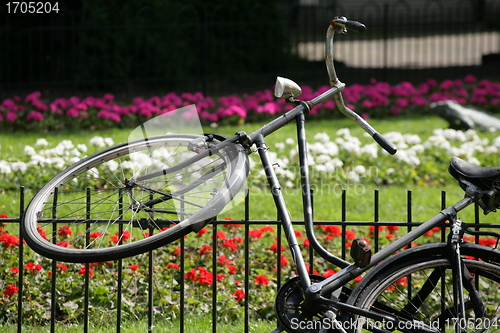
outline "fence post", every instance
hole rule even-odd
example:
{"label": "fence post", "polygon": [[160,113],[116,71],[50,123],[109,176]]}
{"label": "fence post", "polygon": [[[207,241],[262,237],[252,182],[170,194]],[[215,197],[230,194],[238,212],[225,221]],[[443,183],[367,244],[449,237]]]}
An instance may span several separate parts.
{"label": "fence post", "polygon": [[24,221],[25,191],[24,186],[20,186],[20,195],[19,214],[20,218],[19,227],[19,253],[18,260],[19,264],[18,288],[18,301],[17,328],[17,332],[20,333],[22,332],[22,327],[23,315],[22,306],[23,294],[23,290],[24,258],[24,250],[22,230],[22,226]]}

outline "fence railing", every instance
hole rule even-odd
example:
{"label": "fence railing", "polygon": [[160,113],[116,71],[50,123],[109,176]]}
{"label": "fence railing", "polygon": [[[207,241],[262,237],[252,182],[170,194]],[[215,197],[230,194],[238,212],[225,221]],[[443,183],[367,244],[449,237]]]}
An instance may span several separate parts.
{"label": "fence railing", "polygon": [[[248,192],[244,202],[243,218],[237,220],[227,219],[214,221],[210,227],[166,247],[135,257],[114,262],[77,265],[73,266],[40,257],[24,245],[21,236],[17,243],[11,239],[20,229],[22,217],[0,219],[0,236],[11,235],[0,239],[3,256],[0,260],[0,291],[0,326],[16,327],[18,332],[29,332],[33,326],[49,326],[52,333],[65,325],[78,326],[88,333],[94,325],[103,321],[120,333],[123,325],[132,319],[147,321],[147,331],[153,333],[156,322],[173,319],[178,326],[171,331],[184,332],[190,316],[203,314],[209,316],[211,329],[215,333],[221,319],[233,321],[236,315],[243,324],[243,331],[248,333],[253,319],[260,318],[273,320],[272,307],[274,296],[281,285],[293,276],[294,269],[286,257],[285,243],[279,221],[261,220],[250,220],[250,196]],[[378,189],[373,192],[373,219],[369,221],[350,221],[346,219],[348,197],[343,189],[338,203],[342,219],[334,221],[316,221],[319,240],[330,243],[330,249],[345,260],[353,231],[369,240],[375,252],[393,239],[420,224],[413,219],[413,191],[406,191],[406,206],[406,220],[397,222],[382,221],[379,217],[381,202]],[[333,268],[317,256],[300,233],[302,221],[294,221],[311,274],[333,274]],[[467,221],[472,228],[500,228],[500,224],[479,222],[479,209],[475,206],[474,223]],[[443,227],[423,241],[444,242],[446,235]],[[23,187],[19,199],[19,216],[23,216],[26,201]],[[437,199],[443,209],[447,204],[446,191]],[[438,212],[428,212],[430,217]],[[476,236],[475,242],[483,241]],[[67,272],[73,268],[73,275]]]}

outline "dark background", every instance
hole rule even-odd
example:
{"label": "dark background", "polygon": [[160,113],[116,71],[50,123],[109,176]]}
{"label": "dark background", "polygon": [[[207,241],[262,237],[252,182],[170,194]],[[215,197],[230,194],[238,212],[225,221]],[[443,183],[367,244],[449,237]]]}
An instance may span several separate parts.
{"label": "dark background", "polygon": [[[8,13],[5,4],[0,9],[0,97],[4,98],[13,94],[41,90],[45,96],[111,92],[121,96],[158,93],[202,91],[206,94],[221,94],[249,92],[272,87],[276,75],[287,76],[302,84],[317,86],[328,83],[323,61],[309,61],[298,56],[297,45],[302,42],[323,41],[328,24],[335,15],[342,15],[364,22],[368,28],[364,34],[349,34],[349,38],[355,40],[378,40],[382,45],[393,38],[404,36],[449,35],[500,30],[500,0],[419,0],[411,1],[379,0],[367,1],[363,0],[335,1],[313,0],[288,1],[278,0],[224,0],[165,1],[115,0],[107,1],[89,0],[57,1],[59,12],[38,14]],[[465,66],[447,65],[436,68],[414,68],[410,66],[395,68],[386,64],[375,68],[348,68],[340,63],[337,70],[341,80],[348,83],[366,83],[372,78],[391,82],[410,81],[417,83],[431,77],[437,79],[458,78],[470,73],[480,78],[499,79],[500,59],[498,50],[493,54],[485,54],[481,63]],[[427,57],[443,57],[443,50],[429,48]],[[353,56],[367,56],[368,51],[361,48],[352,51]],[[463,45],[464,49],[482,48],[478,45]]]}

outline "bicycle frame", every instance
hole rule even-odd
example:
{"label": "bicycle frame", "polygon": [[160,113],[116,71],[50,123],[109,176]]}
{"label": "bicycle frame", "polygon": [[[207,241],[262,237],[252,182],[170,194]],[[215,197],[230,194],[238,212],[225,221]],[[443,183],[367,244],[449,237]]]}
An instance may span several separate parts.
{"label": "bicycle frame", "polygon": [[[333,305],[339,309],[375,319],[394,320],[379,314],[329,299],[329,295],[365,272],[435,227],[444,224],[447,220],[455,221],[457,212],[462,210],[474,202],[474,193],[469,193],[460,201],[446,208],[430,219],[373,255],[368,263],[362,265],[351,263],[328,252],[319,242],[315,236],[313,228],[314,224],[312,210],[311,186],[309,177],[306,141],[305,116],[312,108],[327,99],[333,98],[339,110],[354,121],[373,137],[375,141],[391,154],[395,153],[396,149],[381,135],[362,118],[353,111],[345,106],[341,92],[346,86],[338,80],[333,63],[333,38],[336,31],[344,32],[346,25],[345,17],[333,21],[328,30],[326,42],[326,64],[332,88],[310,101],[297,101],[292,98],[288,99],[296,105],[296,107],[251,133],[239,132],[232,137],[210,148],[174,167],[139,177],[139,181],[178,170],[227,145],[238,142],[251,153],[250,149],[255,145],[267,178],[279,217],[299,278],[301,288],[306,299],[318,301]],[[296,122],[304,222],[307,236],[313,249],[324,259],[341,268],[341,271],[320,282],[312,283],[302,254],[282,192],[280,183],[268,153],[265,137],[294,121]],[[460,254],[458,251],[453,264],[454,271],[458,274],[458,280],[454,284],[454,291],[459,296],[463,292]]]}

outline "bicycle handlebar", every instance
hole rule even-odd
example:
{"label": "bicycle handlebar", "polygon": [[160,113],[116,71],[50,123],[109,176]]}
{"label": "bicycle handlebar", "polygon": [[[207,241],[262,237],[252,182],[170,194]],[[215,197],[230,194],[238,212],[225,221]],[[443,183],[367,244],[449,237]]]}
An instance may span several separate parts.
{"label": "bicycle handlebar", "polygon": [[345,28],[348,30],[354,31],[360,33],[364,32],[366,30],[366,26],[358,21],[354,21],[348,20],[344,17],[339,17],[334,19],[333,19],[331,23],[332,26],[336,26],[340,28]]}
{"label": "bicycle handlebar", "polygon": [[339,89],[333,95],[337,106],[340,111],[349,118],[353,120],[368,133],[369,133],[378,144],[391,155],[394,155],[397,151],[396,147],[383,136],[379,133],[369,124],[365,120],[352,110],[345,106],[342,96],[340,87],[345,85],[339,81],[334,67],[333,44],[334,32],[345,33],[349,30],[360,32],[364,32],[366,28],[364,24],[356,21],[352,21],[348,20],[344,17],[338,17],[333,19],[327,31],[325,54],[325,60],[331,87]]}

